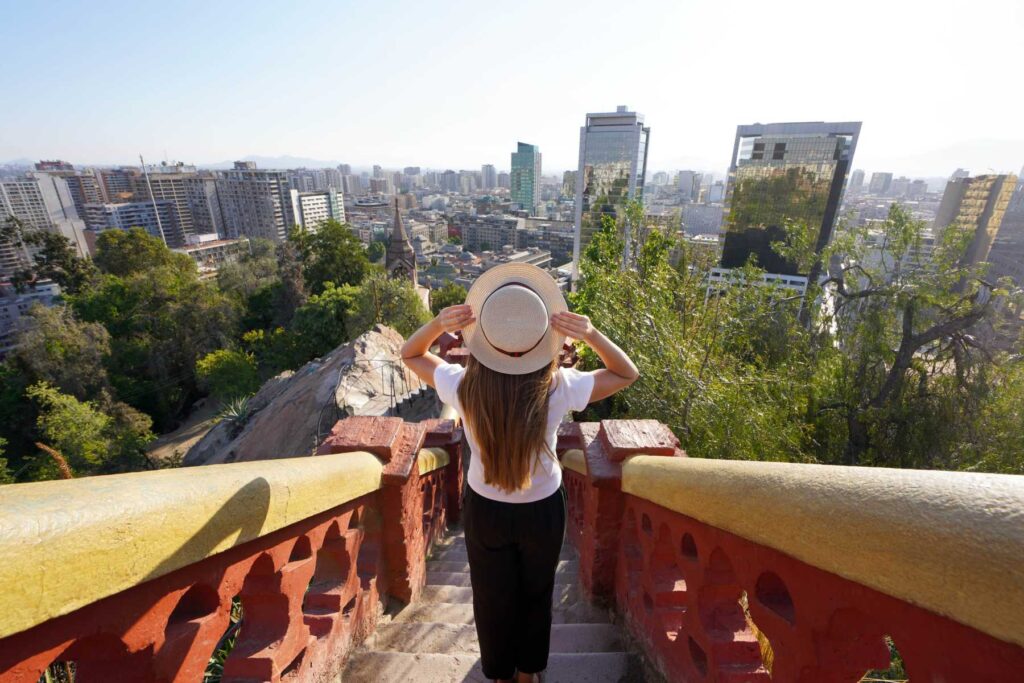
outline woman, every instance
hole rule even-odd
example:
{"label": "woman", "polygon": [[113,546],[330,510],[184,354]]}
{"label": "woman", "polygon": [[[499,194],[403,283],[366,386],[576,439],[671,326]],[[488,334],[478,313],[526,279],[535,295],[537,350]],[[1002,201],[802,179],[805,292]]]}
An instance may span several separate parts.
{"label": "woman", "polygon": [[[462,419],[471,452],[463,514],[473,596],[473,606],[484,676],[500,681],[539,681],[548,659],[554,577],[565,529],[566,505],[559,464],[554,452],[558,424],[568,411],[577,411],[632,384],[639,373],[627,355],[591,325],[587,317],[568,312],[561,290],[546,272],[528,264],[507,264],[487,270],[471,287],[465,304],[449,307],[411,336],[402,348],[403,361],[424,381],[434,387],[442,401],[452,406]],[[607,368],[587,373],[559,367],[559,355],[566,337],[587,342]],[[428,350],[442,333],[460,331],[471,354],[465,367],[446,363]]]}

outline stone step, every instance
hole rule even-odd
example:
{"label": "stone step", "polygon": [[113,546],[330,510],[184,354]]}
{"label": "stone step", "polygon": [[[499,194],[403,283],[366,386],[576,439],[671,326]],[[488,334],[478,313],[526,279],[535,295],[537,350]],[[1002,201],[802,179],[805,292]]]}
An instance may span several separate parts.
{"label": "stone step", "polygon": [[[439,561],[450,562],[468,562],[468,556],[464,545],[458,544],[453,544],[452,546],[435,550],[429,560],[428,564]],[[577,559],[573,550],[568,546],[563,546],[559,556],[559,561],[572,561]]]}
{"label": "stone step", "polygon": [[[436,560],[428,563],[427,568],[428,572],[468,573],[470,571],[468,561],[456,561]],[[575,577],[578,575],[579,565],[578,561],[574,560],[560,560],[556,569],[556,576],[567,576]]]}
{"label": "stone step", "polygon": [[[432,622],[415,623],[392,623],[381,628],[367,645],[375,651],[448,654],[479,653],[479,645],[475,625]],[[558,624],[552,626],[550,648],[551,653],[581,653],[618,652],[624,650],[619,629],[610,624]]]}
{"label": "stone step", "polygon": [[[394,617],[394,623],[414,623],[439,621],[454,624],[475,624],[472,603],[425,602],[421,601],[406,607]],[[597,623],[604,624],[611,623],[610,610],[582,601],[572,604],[557,605],[553,611],[552,618],[554,624],[571,624],[575,623],[588,624]]]}
{"label": "stone step", "polygon": [[[472,604],[472,589],[467,586],[443,585],[445,584],[435,585],[427,584],[422,590],[419,603],[453,603]],[[553,598],[553,606],[556,610],[564,606],[574,604],[581,601],[580,591],[576,583],[555,583]]]}
{"label": "stone step", "polygon": [[[426,573],[426,585],[446,585],[467,587],[471,586],[471,577],[469,572],[454,572],[432,571],[429,567]],[[556,586],[560,584],[574,584],[578,581],[575,573],[556,573],[555,580]]]}
{"label": "stone step", "polygon": [[[347,683],[407,683],[411,681],[427,681],[434,683],[486,682],[476,654],[447,655],[446,654],[362,651],[353,656],[342,678]],[[624,652],[606,652],[602,653],[554,653],[550,656],[544,680],[554,683],[630,683],[642,681],[642,667],[635,657]]]}

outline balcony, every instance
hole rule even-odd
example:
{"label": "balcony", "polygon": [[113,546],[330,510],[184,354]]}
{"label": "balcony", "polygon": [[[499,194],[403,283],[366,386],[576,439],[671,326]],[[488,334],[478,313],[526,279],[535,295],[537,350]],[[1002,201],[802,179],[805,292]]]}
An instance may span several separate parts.
{"label": "balcony", "polygon": [[[0,682],[36,683],[48,671],[73,671],[78,682],[318,681],[480,680],[465,560],[458,531],[463,451],[460,427],[450,418],[409,424],[396,417],[353,417],[338,422],[314,456],[0,487],[0,587]],[[887,670],[896,652],[912,681],[1018,681],[1024,662],[1024,479],[1013,476],[688,459],[667,427],[651,420],[564,424],[558,443],[569,499],[569,526],[558,574],[549,681],[860,681],[868,671]]]}

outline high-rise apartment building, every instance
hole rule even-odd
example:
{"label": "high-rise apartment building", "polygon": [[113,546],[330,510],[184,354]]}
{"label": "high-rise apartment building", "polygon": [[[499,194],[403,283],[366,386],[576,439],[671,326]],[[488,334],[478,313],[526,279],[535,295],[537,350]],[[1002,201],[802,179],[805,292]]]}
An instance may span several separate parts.
{"label": "high-rise apartment building", "polygon": [[509,189],[511,185],[511,177],[509,173],[503,171],[498,173],[497,180],[497,187],[500,188]]}
{"label": "high-rise apartment building", "polygon": [[[89,253],[83,232],[85,225],[77,211],[68,185],[63,178],[48,173],[32,172],[21,178],[0,182],[0,221],[6,221],[9,215],[20,220],[25,231],[47,231],[61,234],[73,244],[79,256],[86,257]],[[28,259],[31,255],[21,244],[0,244],[0,277],[5,277],[29,265]]]}
{"label": "high-rise apartment building", "polygon": [[132,198],[134,202],[159,201],[165,200],[173,202],[177,218],[172,226],[163,228],[166,241],[171,248],[183,247],[190,235],[218,233],[223,231],[220,208],[217,196],[217,180],[212,174],[198,172],[195,167],[179,163],[147,166],[148,182],[144,173],[132,176],[133,189]]}
{"label": "high-rise apartment building", "polygon": [[886,172],[876,172],[872,174],[869,185],[869,193],[873,195],[885,195],[890,189],[894,174]]}
{"label": "high-rise apartment building", "polygon": [[352,169],[350,164],[338,164],[338,170],[343,176],[352,174]]}
{"label": "high-rise apartment building", "polygon": [[315,231],[322,222],[329,220],[335,220],[341,223],[345,222],[343,195],[332,188],[328,190],[316,192],[300,192],[294,189],[290,190],[292,209],[296,224],[309,231]]}
{"label": "high-rise apartment building", "polygon": [[113,169],[101,169],[97,175],[102,189],[104,201],[110,203],[132,201],[137,178],[142,174],[138,169],[127,167]]}
{"label": "high-rise apartment building", "polygon": [[217,194],[223,220],[223,232],[228,238],[259,237],[278,242],[284,241],[295,222],[292,210],[290,190],[286,171],[256,169],[252,162],[236,162],[234,169],[221,172],[216,181]]}
{"label": "high-rise apartment building", "polygon": [[934,221],[935,233],[939,235],[951,226],[974,235],[962,260],[963,264],[974,264],[988,260],[990,250],[1016,189],[1017,175],[1007,174],[1003,175],[984,175],[972,177],[953,177],[948,182]]}
{"label": "high-rise apartment building", "polygon": [[137,227],[142,228],[151,235],[168,243],[167,235],[181,235],[178,208],[174,200],[162,199],[154,202],[148,200],[124,203],[91,203],[86,206],[85,220],[89,229],[98,233],[113,229],[126,230]]}
{"label": "high-rise apartment building", "polygon": [[103,201],[103,193],[99,182],[91,169],[80,172],[76,171],[70,163],[63,161],[55,160],[53,161],[41,161],[34,166],[37,172],[45,173],[63,178],[67,184],[74,204],[80,217],[84,215],[85,204]]}
{"label": "high-rise apartment building", "polygon": [[574,227],[576,236],[573,257],[574,279],[578,274],[578,265],[581,253],[589,243],[591,237],[600,227],[603,214],[616,217],[629,200],[641,199],[645,180],[650,128],[645,126],[643,116],[635,112],[630,112],[626,106],[619,106],[615,112],[586,114],[585,124],[580,130],[579,158],[576,181]]}
{"label": "high-rise apartment building", "polygon": [[726,269],[744,266],[752,256],[761,268],[774,275],[809,275],[798,271],[797,264],[777,254],[771,244],[785,239],[785,227],[787,220],[804,223],[816,232],[815,248],[819,253],[829,242],[861,128],[861,122],[809,122],[742,125],[737,127],[726,193],[725,235],[721,264]]}
{"label": "high-rise apartment building", "polygon": [[510,178],[512,203],[522,209],[527,211],[532,215],[540,198],[540,184],[542,169],[542,156],[537,146],[519,142],[517,146],[517,151],[511,154],[511,169]]}
{"label": "high-rise apartment building", "polygon": [[497,187],[497,173],[493,164],[484,164],[481,168],[481,185],[483,189],[489,190]]}

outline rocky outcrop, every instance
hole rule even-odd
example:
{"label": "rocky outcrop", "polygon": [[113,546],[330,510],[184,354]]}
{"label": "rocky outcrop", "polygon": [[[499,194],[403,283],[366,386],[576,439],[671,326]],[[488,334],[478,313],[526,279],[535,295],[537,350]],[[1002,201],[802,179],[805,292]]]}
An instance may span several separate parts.
{"label": "rocky outcrop", "polygon": [[423,384],[400,361],[400,348],[404,341],[398,332],[386,326],[378,325],[351,342],[299,368],[268,380],[249,401],[244,416],[237,420],[223,419],[189,450],[184,459],[184,465],[198,465],[252,460],[286,458],[310,455],[337,419],[349,415],[390,415],[396,403],[415,397],[426,401]]}

